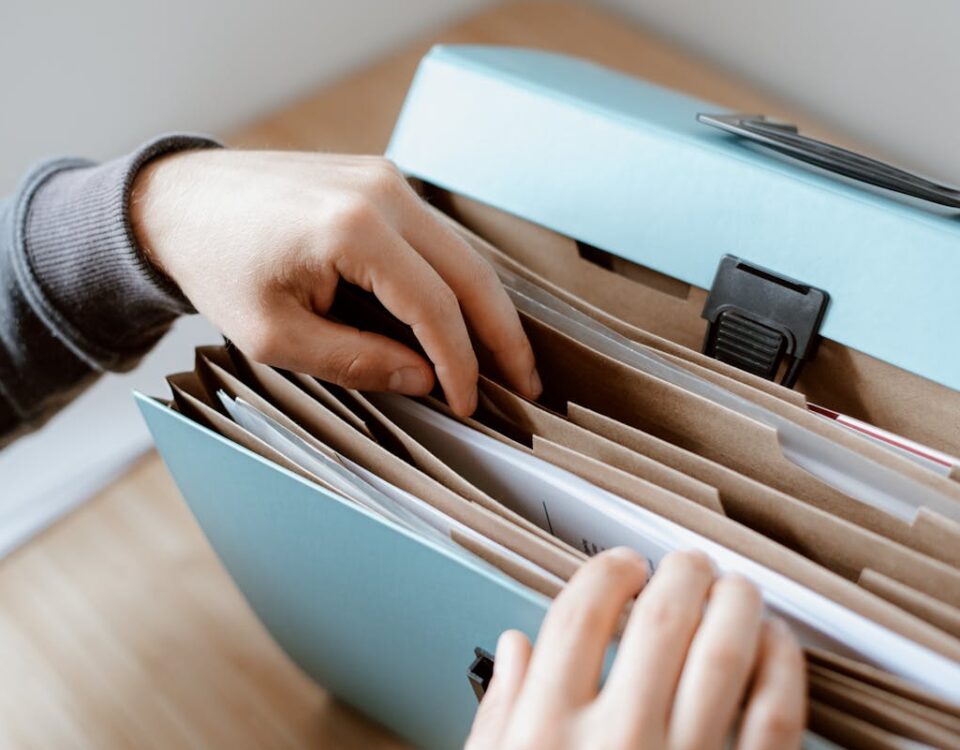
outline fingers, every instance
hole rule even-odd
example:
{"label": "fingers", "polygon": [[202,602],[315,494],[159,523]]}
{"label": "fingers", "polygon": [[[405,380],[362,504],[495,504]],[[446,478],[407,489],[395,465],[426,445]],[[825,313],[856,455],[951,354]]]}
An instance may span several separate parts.
{"label": "fingers", "polygon": [[361,390],[388,390],[410,395],[425,395],[433,388],[433,373],[429,365],[421,356],[402,344],[387,337],[342,325],[318,316],[295,301],[288,300],[275,307],[269,318],[271,326],[256,337],[238,343],[245,352],[258,361],[286,369],[310,374],[345,387]]}
{"label": "fingers", "polygon": [[415,198],[417,207],[410,212],[404,226],[404,236],[437,271],[458,297],[464,315],[480,341],[493,355],[499,367],[509,382],[517,391],[531,399],[539,397],[542,387],[536,368],[532,348],[523,329],[516,309],[490,265],[450,228],[433,216],[419,200]]}
{"label": "fingers", "polygon": [[584,704],[596,695],[605,653],[623,608],[643,587],[647,577],[647,564],[643,557],[625,548],[616,548],[602,553],[586,563],[578,570],[550,608],[541,628],[521,699],[524,709],[533,713],[563,711]]}
{"label": "fingers", "polygon": [[806,675],[803,655],[795,638],[782,620],[764,622],[753,685],[746,704],[736,750],[792,750],[800,747],[806,719]]}
{"label": "fingers", "polygon": [[458,414],[466,416],[474,411],[477,399],[478,364],[456,295],[431,265],[391,228],[376,217],[367,215],[356,221],[355,231],[350,233],[354,243],[336,258],[335,267],[344,279],[374,293],[389,311],[400,320],[410,326],[432,362],[451,408]]}
{"label": "fingers", "polygon": [[722,748],[733,724],[757,655],[762,611],[762,599],[756,588],[741,576],[725,576],[713,585],[701,624],[692,641],[676,694],[669,727],[670,747],[682,750],[709,750]]}
{"label": "fingers", "polygon": [[661,746],[666,736],[668,718],[675,688],[683,668],[689,646],[699,624],[702,610],[714,578],[714,569],[705,554],[694,551],[672,552],[664,558],[634,606],[619,647],[616,659],[603,689],[600,700],[604,712],[610,715],[629,715],[632,721],[623,724],[623,731],[634,734],[621,739],[629,746]]}
{"label": "fingers", "polygon": [[517,698],[523,685],[532,649],[529,639],[520,631],[510,630],[503,633],[499,638],[496,651],[493,676],[475,717],[467,748],[495,748],[501,746],[501,738],[507,726]]}

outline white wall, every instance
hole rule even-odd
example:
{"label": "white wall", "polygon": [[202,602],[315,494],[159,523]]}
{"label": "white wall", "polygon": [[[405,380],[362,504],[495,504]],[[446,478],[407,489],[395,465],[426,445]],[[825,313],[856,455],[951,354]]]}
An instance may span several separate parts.
{"label": "white wall", "polygon": [[490,4],[485,0],[234,0],[214,2],[207,0],[0,0],[0,79],[3,83],[0,113],[0,195],[11,191],[28,164],[46,155],[73,154],[102,158],[127,150],[156,132],[179,129],[221,132],[234,127],[324,81],[329,80],[475,8]]}
{"label": "white wall", "polygon": [[789,101],[884,155],[916,170],[960,184],[960,2],[949,0],[588,0],[640,21]]}

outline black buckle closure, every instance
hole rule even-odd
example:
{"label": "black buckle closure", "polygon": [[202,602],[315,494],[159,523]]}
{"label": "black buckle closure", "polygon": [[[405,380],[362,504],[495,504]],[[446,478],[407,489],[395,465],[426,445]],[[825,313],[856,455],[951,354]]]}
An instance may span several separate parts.
{"label": "black buckle closure", "polygon": [[467,676],[477,698],[478,702],[482,701],[493,675],[494,661],[493,655],[479,647],[474,648],[475,658],[467,670]]}
{"label": "black buckle closure", "polygon": [[775,380],[782,365],[787,362],[780,385],[792,388],[799,375],[803,362],[813,357],[818,340],[818,333],[830,297],[826,292],[748,263],[730,254],[722,258],[702,315],[709,323],[703,349],[707,355],[769,380]]}

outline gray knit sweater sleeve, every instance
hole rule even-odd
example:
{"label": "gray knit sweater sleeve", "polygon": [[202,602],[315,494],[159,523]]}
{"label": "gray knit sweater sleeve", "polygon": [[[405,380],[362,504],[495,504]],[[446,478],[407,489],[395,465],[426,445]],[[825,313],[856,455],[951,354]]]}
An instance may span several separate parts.
{"label": "gray knit sweater sleeve", "polygon": [[179,314],[193,311],[190,304],[170,281],[155,271],[135,245],[127,206],[136,171],[152,158],[177,150],[219,146],[215,141],[201,136],[171,135],[154,139],[124,158],[99,165],[80,159],[59,159],[40,164],[29,173],[15,195],[0,200],[0,447],[39,425],[88,386],[105,370],[128,370],[158,341]]}

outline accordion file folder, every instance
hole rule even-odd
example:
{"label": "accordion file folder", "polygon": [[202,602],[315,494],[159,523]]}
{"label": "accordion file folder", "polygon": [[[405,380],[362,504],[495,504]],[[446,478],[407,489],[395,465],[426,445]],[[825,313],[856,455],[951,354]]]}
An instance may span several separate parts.
{"label": "accordion file folder", "polygon": [[[538,279],[559,298],[715,387],[729,388],[745,409],[763,408],[785,424],[781,429],[692,397],[534,322],[523,311],[554,411],[539,411],[490,383],[483,392],[500,416],[527,425],[535,453],[615,490],[629,488],[627,447],[646,452],[642,469],[648,481],[695,500],[690,522],[699,534],[721,538],[710,519],[720,516],[730,540],[738,523],[773,541],[737,543],[741,554],[773,561],[788,546],[782,569],[890,631],[941,671],[886,676],[879,661],[811,656],[816,680],[834,680],[813,696],[824,735],[866,745],[878,730],[831,692],[848,679],[867,681],[854,703],[877,688],[918,702],[941,718],[917,730],[906,718],[902,735],[934,741],[960,724],[960,638],[960,483],[950,457],[960,455],[960,353],[944,339],[945,322],[960,318],[960,224],[948,212],[781,158],[696,120],[718,108],[587,63],[527,49],[440,46],[422,60],[387,153],[423,190],[433,205],[513,274]],[[233,439],[210,387],[202,419],[194,413],[204,376],[232,382],[223,351],[198,355],[197,375],[172,383],[177,401],[135,396],[161,454],[197,521],[255,613],[294,662],[333,694],[420,746],[443,748],[463,743],[477,705],[476,683],[467,672],[507,627],[535,636],[551,599],[547,593],[346,499],[269,452]],[[824,290],[806,335],[787,329],[776,355],[799,352],[804,335],[823,338],[804,355],[795,390],[700,353],[706,325],[701,315],[729,264],[790,291]],[[789,460],[795,426],[835,442],[891,482],[888,494],[912,487],[910,503],[877,509],[850,500],[860,482],[828,486]],[[605,460],[619,467],[607,478]]]}

